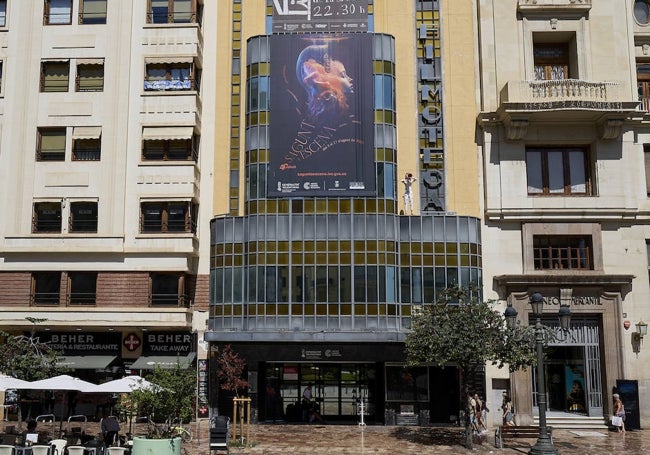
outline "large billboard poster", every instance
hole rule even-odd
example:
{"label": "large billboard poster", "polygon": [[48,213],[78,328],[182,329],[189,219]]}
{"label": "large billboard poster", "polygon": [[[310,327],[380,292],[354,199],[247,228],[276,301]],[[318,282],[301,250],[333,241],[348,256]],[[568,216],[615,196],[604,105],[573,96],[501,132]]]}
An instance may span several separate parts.
{"label": "large billboard poster", "polygon": [[272,27],[273,33],[301,32],[305,33],[312,32],[366,32],[368,28],[368,0],[273,0],[273,18]]}
{"label": "large billboard poster", "polygon": [[376,192],[373,135],[374,130],[373,111],[372,36],[365,34],[337,35],[294,35],[271,35],[270,134],[270,151],[268,181],[268,193],[269,197],[288,196],[342,196],[374,196]]}

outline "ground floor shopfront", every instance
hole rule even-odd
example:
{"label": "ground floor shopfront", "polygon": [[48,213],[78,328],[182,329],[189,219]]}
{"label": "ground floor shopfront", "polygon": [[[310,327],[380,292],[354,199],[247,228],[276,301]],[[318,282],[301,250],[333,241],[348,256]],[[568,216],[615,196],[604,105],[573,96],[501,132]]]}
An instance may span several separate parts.
{"label": "ground floor shopfront", "polygon": [[[312,400],[325,421],[357,424],[360,419],[361,405],[364,409],[364,421],[368,423],[390,424],[407,423],[423,424],[432,423],[452,423],[457,421],[461,404],[461,384],[457,367],[444,368],[425,366],[410,368],[404,366],[403,343],[342,344],[332,343],[302,343],[290,344],[274,343],[252,344],[231,344],[234,351],[245,360],[248,368],[249,394],[252,400],[253,418],[259,421],[273,421],[298,422],[308,420],[310,415],[301,401],[305,388],[311,385]],[[211,385],[211,401],[217,413],[230,415],[232,411],[232,396],[218,390],[218,385],[214,381]],[[216,362],[211,362],[211,379],[216,377]],[[211,353],[221,345],[212,343]]]}
{"label": "ground floor shopfront", "polygon": [[[557,415],[578,416],[600,419],[605,423],[612,413],[612,393],[621,392],[621,384],[627,381],[624,365],[625,349],[631,349],[629,333],[625,334],[623,299],[631,281],[629,276],[574,277],[558,276],[533,277],[529,276],[498,276],[497,281],[505,292],[503,297],[517,310],[521,324],[534,325],[536,321],[529,303],[530,294],[540,292],[544,298],[544,312],[540,320],[552,334],[544,350],[544,378],[548,411]],[[532,423],[538,414],[536,367],[511,373],[508,381],[491,378],[493,397],[505,392],[512,395],[519,422],[523,424]],[[572,314],[570,330],[566,332],[561,331],[557,315],[560,305],[569,305]],[[630,395],[627,399],[626,408],[632,419],[638,423],[638,398]]]}

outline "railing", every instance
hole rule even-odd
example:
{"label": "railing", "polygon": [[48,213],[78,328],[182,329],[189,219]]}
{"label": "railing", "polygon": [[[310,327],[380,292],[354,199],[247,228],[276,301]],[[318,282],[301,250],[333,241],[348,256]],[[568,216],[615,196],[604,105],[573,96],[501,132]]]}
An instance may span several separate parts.
{"label": "railing", "polygon": [[184,294],[172,293],[151,293],[151,305],[156,306],[174,306],[187,307],[189,300],[188,296]]}
{"label": "railing", "polygon": [[36,292],[31,295],[32,305],[59,305],[60,296],[59,292]]}
{"label": "railing", "polygon": [[94,305],[96,302],[96,292],[89,293],[77,292],[71,292],[69,296],[69,305]]}
{"label": "railing", "polygon": [[152,12],[148,13],[146,19],[148,24],[182,23],[197,23],[197,16],[196,12],[188,12],[166,13],[150,13]]}
{"label": "railing", "polygon": [[519,81],[509,81],[501,92],[501,102],[523,105],[523,109],[530,110],[561,109],[623,109],[623,103],[626,99],[623,84],[616,82],[592,82],[574,79],[563,79],[559,80]]}
{"label": "railing", "polygon": [[194,79],[185,79],[181,80],[144,80],[144,90],[148,91],[157,90],[165,91],[170,90],[195,90],[196,85]]}
{"label": "railing", "polygon": [[548,247],[538,247],[533,249],[534,255],[534,269],[539,270],[566,269],[574,269],[589,270],[593,268],[591,266],[590,247]]}
{"label": "railing", "polygon": [[639,101],[639,109],[646,112],[650,112],[650,97],[641,97]]}

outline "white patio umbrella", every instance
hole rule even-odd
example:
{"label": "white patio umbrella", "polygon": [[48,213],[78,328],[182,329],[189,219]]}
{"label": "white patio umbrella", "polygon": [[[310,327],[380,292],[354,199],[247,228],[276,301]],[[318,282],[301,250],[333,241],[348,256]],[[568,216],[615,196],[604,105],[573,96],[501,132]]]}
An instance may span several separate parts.
{"label": "white patio umbrella", "polygon": [[30,382],[8,376],[0,375],[0,391],[5,391],[9,389],[29,389],[31,384]]}
{"label": "white patio umbrella", "polygon": [[86,392],[96,392],[97,387],[95,384],[67,375],[60,375],[51,378],[30,382],[28,388],[34,390],[60,390]]}
{"label": "white patio umbrella", "polygon": [[157,385],[152,383],[137,375],[133,375],[101,384],[95,387],[95,392],[118,393],[129,393],[133,391],[142,389],[146,390],[150,389],[154,389],[158,387]]}

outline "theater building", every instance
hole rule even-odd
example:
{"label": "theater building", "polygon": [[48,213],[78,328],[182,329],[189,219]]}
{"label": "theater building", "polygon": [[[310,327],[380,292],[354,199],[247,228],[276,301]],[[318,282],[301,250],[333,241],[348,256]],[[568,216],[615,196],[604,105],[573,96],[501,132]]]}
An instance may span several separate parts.
{"label": "theater building", "polygon": [[[219,3],[217,97],[215,163],[215,214],[211,226],[209,330],[204,335],[210,346],[210,359],[226,344],[246,360],[254,415],[260,420],[301,420],[299,401],[309,383],[325,420],[356,421],[362,401],[370,423],[449,422],[457,419],[460,402],[460,384],[457,369],[428,366],[405,370],[403,344],[413,312],[422,304],[433,302],[437,290],[453,284],[465,285],[482,282],[482,248],[478,185],[479,171],[473,127],[476,117],[472,11],[470,2],[359,0],[307,2],[239,0]],[[218,389],[215,362],[210,362],[211,406],[222,415],[232,413],[231,396]],[[269,386],[283,399],[270,400]]]}

